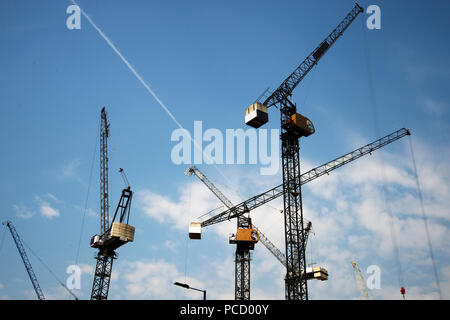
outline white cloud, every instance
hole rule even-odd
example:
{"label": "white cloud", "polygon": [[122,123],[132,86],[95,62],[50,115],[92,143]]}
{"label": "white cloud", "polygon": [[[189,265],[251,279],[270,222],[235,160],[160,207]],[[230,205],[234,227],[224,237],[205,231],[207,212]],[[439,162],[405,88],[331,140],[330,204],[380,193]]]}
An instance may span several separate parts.
{"label": "white cloud", "polygon": [[426,111],[432,115],[436,116],[438,117],[443,115],[447,112],[449,108],[449,104],[448,103],[432,99],[426,99],[423,104]]}
{"label": "white cloud", "polygon": [[164,243],[164,246],[170,250],[174,252],[176,251],[176,247],[179,246],[175,242],[170,240],[166,240]]}
{"label": "white cloud", "polygon": [[[436,297],[423,219],[418,199],[415,179],[408,145],[394,154],[378,150],[372,155],[341,168],[308,184],[303,187],[304,217],[312,222],[315,235],[310,236],[308,250],[312,249],[311,254],[313,261],[329,270],[329,281],[312,281],[308,283],[311,299],[360,299],[361,295],[356,283],[350,261],[355,259],[365,267],[371,264],[379,265],[383,273],[383,290],[373,292],[377,298],[402,298],[395,284],[397,280],[390,226],[393,225],[399,249],[404,278],[408,283],[409,297],[431,298]],[[440,148],[438,154],[429,146],[414,141],[417,165],[433,248],[440,267],[448,266],[450,253],[446,245],[450,240],[448,229],[450,200],[450,165],[447,161],[450,149]],[[181,185],[177,197],[173,198],[147,190],[141,191],[140,206],[145,214],[161,223],[185,232],[192,215],[197,216],[218,206],[219,202],[205,186],[200,183],[185,182]],[[255,249],[252,262],[252,298],[284,299],[284,268],[259,242]],[[270,203],[271,207],[263,206],[251,212],[253,223],[284,253],[284,218],[275,208],[282,208],[282,198]],[[226,176],[239,188],[221,190],[236,203],[246,197],[241,194],[255,195],[276,185],[279,177],[264,179],[250,170],[243,172],[236,170]],[[213,298],[233,298],[234,286],[234,275],[233,256],[219,262],[209,261],[211,272],[203,277],[219,279],[221,290],[210,289]],[[210,239],[215,235],[219,236],[218,240],[227,243],[229,233],[235,232],[236,225],[235,220],[204,228],[202,239]],[[312,167],[306,158],[301,162],[307,167]],[[206,252],[210,260],[218,253]],[[444,291],[449,294],[450,286],[442,285]],[[388,203],[384,194],[385,187],[388,193]],[[385,179],[381,174],[384,170]]]}
{"label": "white cloud", "polygon": [[127,269],[123,276],[125,282],[124,287],[126,291],[127,298],[134,299],[172,299],[177,296],[181,297],[182,289],[173,285],[175,281],[188,283],[193,287],[203,287],[203,283],[193,278],[185,278],[175,265],[159,258],[158,260],[143,260],[132,262],[122,261],[121,265],[121,269]]}
{"label": "white cloud", "polygon": [[[183,231],[187,233],[188,229],[189,223],[193,221],[198,221],[198,217],[221,205],[218,201],[201,182],[188,183],[179,188],[179,199],[174,200],[167,196],[158,194],[148,190],[140,190],[136,192],[137,197],[137,205],[143,212],[143,213],[161,223],[167,223],[173,228]],[[228,228],[221,229],[220,233],[227,235],[232,231]]]}
{"label": "white cloud", "polygon": [[81,165],[81,161],[78,159],[73,159],[66,164],[62,166],[58,177],[61,179],[73,180],[78,182],[84,186],[88,185],[81,179],[81,178],[77,171],[80,165]]}
{"label": "white cloud", "polygon": [[15,215],[23,219],[28,219],[34,216],[35,213],[25,205],[21,204],[17,205],[15,203],[12,207],[15,212]]}
{"label": "white cloud", "polygon": [[38,196],[35,196],[35,200],[37,201],[39,206],[39,210],[42,216],[43,216],[46,218],[51,219],[55,217],[58,217],[60,214],[58,209],[52,207],[50,203],[44,200]]}

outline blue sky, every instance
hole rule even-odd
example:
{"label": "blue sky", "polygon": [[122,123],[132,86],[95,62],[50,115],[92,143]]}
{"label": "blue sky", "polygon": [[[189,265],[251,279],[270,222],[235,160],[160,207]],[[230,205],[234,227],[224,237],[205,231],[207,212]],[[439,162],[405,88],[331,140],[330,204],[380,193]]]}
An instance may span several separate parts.
{"label": "blue sky", "polygon": [[[120,249],[110,291],[110,299],[199,299],[197,293],[172,286],[176,280],[207,289],[209,299],[234,298],[234,248],[227,240],[236,223],[227,222],[205,229],[203,241],[187,240],[187,223],[220,204],[200,182],[183,174],[188,165],[174,165],[170,156],[175,143],[169,139],[177,126],[84,16],[79,30],[66,29],[68,1],[4,1],[0,4],[0,86],[1,220],[11,219],[22,237],[64,282],[67,277],[66,268],[77,261],[82,268],[82,288],[75,293],[82,299],[90,298],[95,251],[89,247],[89,238],[99,230],[98,160],[97,135],[101,107],[106,106],[111,125],[111,204],[115,208],[123,185],[117,168],[124,167],[134,193],[130,223],[136,227],[136,241]],[[364,8],[376,3],[381,9],[381,30],[369,30],[364,26],[369,14],[361,14],[293,93],[300,112],[312,120],[317,132],[301,142],[302,171],[321,164],[403,127],[410,128],[443,298],[450,298],[449,209],[450,205],[449,124],[449,45],[446,40],[450,4],[446,1],[359,1]],[[354,5],[354,1],[78,1],[80,5],[155,92],[185,129],[192,132],[195,119],[201,121],[204,129],[246,129],[243,110],[269,86],[272,90],[328,35]],[[408,298],[435,299],[437,295],[414,178],[408,140],[404,138],[379,151],[304,186],[305,217],[314,224],[307,257],[329,269],[330,281],[309,283],[310,299],[361,299],[349,260],[357,260],[364,273],[371,264],[381,268],[381,289],[370,291],[376,299],[400,299],[383,185],[388,189]],[[258,165],[202,165],[197,166],[235,203],[280,184],[282,175],[261,176]],[[0,255],[0,299],[36,299],[35,295],[10,234],[2,226],[0,234],[3,239]],[[252,299],[284,299],[283,267],[260,243],[252,254]],[[283,251],[283,216],[273,208],[283,207],[280,199],[251,213],[255,224]],[[71,298],[32,254],[30,259],[47,299]],[[270,110],[267,129],[280,127],[277,109]],[[371,70],[377,118],[374,118],[366,56]],[[87,196],[88,211],[82,219]],[[384,169],[386,181],[379,177]]]}

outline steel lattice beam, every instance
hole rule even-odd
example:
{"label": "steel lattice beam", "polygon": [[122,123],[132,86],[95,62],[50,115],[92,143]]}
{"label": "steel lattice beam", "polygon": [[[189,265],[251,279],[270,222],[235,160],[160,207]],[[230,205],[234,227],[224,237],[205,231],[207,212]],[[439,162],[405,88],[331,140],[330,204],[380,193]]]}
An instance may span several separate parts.
{"label": "steel lattice beam", "polygon": [[[403,128],[384,137],[326,163],[301,174],[300,179],[302,185],[303,185],[319,177],[329,173],[338,168],[348,163],[358,159],[365,155],[371,154],[372,152],[397,140],[407,135],[410,135],[410,130]],[[249,211],[257,208],[283,195],[283,184],[281,184],[267,191],[250,198],[229,209],[226,210],[200,223],[204,227],[232,219],[244,214]]]}
{"label": "steel lattice beam", "polygon": [[359,13],[363,12],[363,8],[356,3],[354,7],[333,31],[328,36],[311,54],[307,56],[303,62],[293,71],[271,95],[262,103],[268,107],[273,106],[281,102],[289,96],[290,96],[294,89],[317,63],[324,54],[336,41],[353,21]]}
{"label": "steel lattice beam", "polygon": [[9,229],[18,250],[24,264],[27,272],[32,283],[34,289],[39,300],[45,300],[45,298],[42,289],[41,289],[36,276],[34,272],[25,250],[22,244],[22,242],[15,228],[10,221],[3,222]]}
{"label": "steel lattice beam", "polygon": [[99,252],[96,258],[97,262],[94,276],[94,280],[91,295],[91,300],[107,300],[109,289],[111,277],[113,262],[115,258],[115,253]]}

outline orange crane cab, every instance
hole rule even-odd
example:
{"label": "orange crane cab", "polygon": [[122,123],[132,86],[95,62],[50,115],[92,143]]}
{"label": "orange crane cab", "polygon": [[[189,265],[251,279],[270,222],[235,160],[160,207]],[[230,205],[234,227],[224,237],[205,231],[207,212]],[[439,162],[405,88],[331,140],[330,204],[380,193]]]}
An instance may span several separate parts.
{"label": "orange crane cab", "polygon": [[232,234],[229,239],[229,243],[231,244],[235,244],[239,242],[246,242],[251,244],[255,244],[259,241],[260,235],[258,231],[252,227],[248,228],[238,228],[236,234]]}
{"label": "orange crane cab", "polygon": [[315,132],[315,129],[313,123],[306,117],[300,114],[296,113],[295,112],[287,121],[287,126],[288,126],[297,134],[299,138],[303,136],[307,137]]}

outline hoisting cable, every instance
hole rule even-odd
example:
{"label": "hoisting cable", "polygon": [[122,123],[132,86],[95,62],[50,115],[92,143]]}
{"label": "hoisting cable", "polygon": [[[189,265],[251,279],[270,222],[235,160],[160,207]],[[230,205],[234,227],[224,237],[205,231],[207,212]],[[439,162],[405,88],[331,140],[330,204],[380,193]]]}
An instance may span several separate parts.
{"label": "hoisting cable", "polygon": [[[379,156],[381,164],[381,173],[383,184],[382,188],[385,201],[386,209],[389,215],[389,224],[391,240],[393,247],[395,261],[396,265],[398,281],[404,299],[404,281],[402,268],[397,240],[394,223],[394,219],[391,208],[389,194],[386,186],[387,183],[383,153],[380,153]],[[375,132],[376,136],[380,136],[377,107],[374,91],[373,79],[367,40],[365,20],[361,19],[363,32],[362,30],[363,39],[364,53],[367,70],[370,97],[370,101],[372,108],[372,113],[374,121]]]}
{"label": "hoisting cable", "polygon": [[33,255],[49,272],[68,292],[69,293],[77,300],[78,300],[78,297],[63,283],[49,267],[44,262],[31,248],[23,239],[22,237],[21,240],[23,243]]}
{"label": "hoisting cable", "polygon": [[88,186],[85,201],[84,209],[83,213],[79,239],[78,247],[75,261],[75,265],[79,264],[78,263],[79,254],[81,245],[84,227],[85,219],[88,203],[91,185],[92,180],[93,168],[95,161],[97,147],[99,139],[100,130],[100,126],[101,120],[98,125],[97,136],[95,142],[94,152],[93,155],[91,163]]}
{"label": "hoisting cable", "polygon": [[440,300],[442,300],[442,296],[439,277],[433,252],[431,240],[428,225],[428,221],[427,216],[425,212],[423,200],[420,183],[416,165],[415,157],[414,155],[411,136],[409,136],[409,142],[412,161],[417,186],[417,190],[424,224],[430,256],[432,263],[436,284]]}
{"label": "hoisting cable", "polygon": [[310,75],[309,80],[305,87],[305,94],[302,105],[300,106],[305,109],[306,103],[310,95],[310,92],[314,78],[315,72],[311,72]]}

